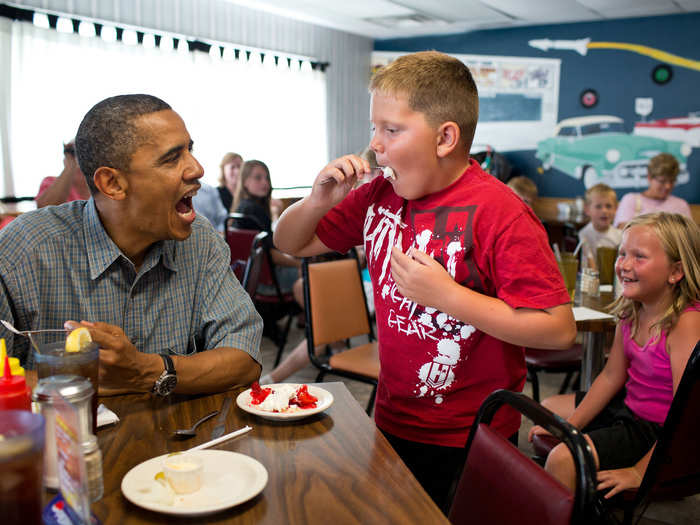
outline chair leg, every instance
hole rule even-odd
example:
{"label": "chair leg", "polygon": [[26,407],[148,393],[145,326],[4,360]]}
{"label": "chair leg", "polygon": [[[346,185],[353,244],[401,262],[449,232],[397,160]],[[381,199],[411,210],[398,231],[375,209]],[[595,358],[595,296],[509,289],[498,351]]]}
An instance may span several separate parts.
{"label": "chair leg", "polygon": [[320,370],[319,373],[316,378],[315,382],[319,383],[322,382],[323,379],[325,375],[325,370]]}
{"label": "chair leg", "polygon": [[369,417],[370,416],[371,416],[375,400],[377,388],[377,385],[375,384],[370,395],[370,399],[369,399],[366,411]]}
{"label": "chair leg", "polygon": [[278,349],[275,361],[274,367],[278,366],[284,351],[288,337],[294,315],[288,315],[284,330],[280,332],[279,330],[277,336]]}
{"label": "chair leg", "polygon": [[574,374],[574,372],[572,371],[568,371],[561,386],[559,390],[559,395],[564,394],[567,390]]}
{"label": "chair leg", "polygon": [[536,372],[528,368],[527,373],[528,379],[530,380],[532,387],[532,397],[536,402],[540,403],[540,397],[539,384],[538,377]]}

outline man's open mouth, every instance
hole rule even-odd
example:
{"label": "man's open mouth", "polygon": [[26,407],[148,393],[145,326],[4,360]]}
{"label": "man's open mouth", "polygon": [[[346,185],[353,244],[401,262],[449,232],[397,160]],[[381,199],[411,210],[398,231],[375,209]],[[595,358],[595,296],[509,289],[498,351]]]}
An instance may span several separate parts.
{"label": "man's open mouth", "polygon": [[197,192],[196,188],[185,194],[177,203],[175,207],[177,212],[182,215],[189,215],[193,211],[192,202],[192,198]]}

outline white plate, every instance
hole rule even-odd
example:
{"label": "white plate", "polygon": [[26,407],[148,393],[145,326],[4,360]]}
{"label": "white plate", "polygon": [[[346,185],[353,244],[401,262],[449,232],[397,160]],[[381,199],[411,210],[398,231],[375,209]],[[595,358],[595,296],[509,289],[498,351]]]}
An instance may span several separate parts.
{"label": "white plate", "polygon": [[[252,405],[251,388],[242,392],[237,396],[236,403],[242,410],[266,419],[288,421],[302,419],[321,412],[330,407],[333,402],[333,395],[325,389],[309,385],[308,392],[318,399],[316,408],[303,409],[296,406],[294,411],[286,412],[275,412],[260,410],[257,405]],[[264,387],[277,387],[284,384],[271,384],[262,386]],[[286,384],[298,388],[303,384]]]}
{"label": "white plate", "polygon": [[221,450],[200,450],[187,453],[199,456],[203,461],[203,484],[199,490],[191,494],[174,496],[173,504],[167,504],[158,496],[168,492],[154,478],[157,473],[163,470],[163,463],[167,455],[159,456],[143,462],[131,469],[122,480],[121,489],[125,497],[136,505],[152,511],[176,515],[195,516],[213,513],[246,502],[261,492],[266,485],[268,478],[267,470],[260,462],[244,454]]}

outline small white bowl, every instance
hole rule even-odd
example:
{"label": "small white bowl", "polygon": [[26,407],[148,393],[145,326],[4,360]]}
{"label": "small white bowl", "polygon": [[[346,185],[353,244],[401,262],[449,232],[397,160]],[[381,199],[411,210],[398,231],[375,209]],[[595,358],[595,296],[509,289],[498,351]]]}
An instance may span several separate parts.
{"label": "small white bowl", "polygon": [[163,467],[165,477],[175,493],[180,494],[188,494],[199,490],[202,485],[203,471],[203,462],[200,458],[192,454],[175,454],[165,459]]}

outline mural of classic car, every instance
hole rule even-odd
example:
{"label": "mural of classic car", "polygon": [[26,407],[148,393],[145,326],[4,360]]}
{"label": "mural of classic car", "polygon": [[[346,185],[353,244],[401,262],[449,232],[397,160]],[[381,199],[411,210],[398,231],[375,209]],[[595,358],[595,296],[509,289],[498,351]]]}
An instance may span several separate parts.
{"label": "mural of classic car", "polygon": [[651,136],[668,140],[687,142],[694,148],[700,147],[700,112],[694,112],[685,117],[678,117],[666,118],[645,122],[639,122],[635,123],[633,133],[637,135]]}
{"label": "mural of classic car", "polygon": [[658,153],[666,152],[676,156],[681,168],[676,184],[688,183],[689,177],[685,161],[693,149],[686,143],[630,134],[625,132],[623,119],[608,115],[599,115],[564,119],[555,128],[554,136],[539,142],[536,155],[545,171],[555,167],[570,176],[583,181],[587,189],[601,181],[614,188],[643,187],[647,186],[647,166],[650,159]]}

